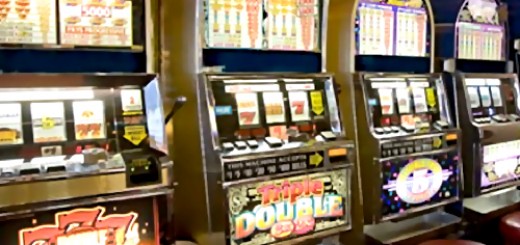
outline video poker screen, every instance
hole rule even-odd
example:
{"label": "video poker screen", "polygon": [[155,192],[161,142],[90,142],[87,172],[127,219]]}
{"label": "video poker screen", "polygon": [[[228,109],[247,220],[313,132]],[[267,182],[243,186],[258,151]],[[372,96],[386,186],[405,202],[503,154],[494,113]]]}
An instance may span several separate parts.
{"label": "video poker screen", "polygon": [[458,155],[454,152],[430,156],[423,156],[418,158],[404,159],[386,161],[382,163],[382,194],[381,198],[382,206],[382,217],[385,218],[399,216],[406,212],[410,212],[417,208],[457,199],[459,195],[459,178]]}

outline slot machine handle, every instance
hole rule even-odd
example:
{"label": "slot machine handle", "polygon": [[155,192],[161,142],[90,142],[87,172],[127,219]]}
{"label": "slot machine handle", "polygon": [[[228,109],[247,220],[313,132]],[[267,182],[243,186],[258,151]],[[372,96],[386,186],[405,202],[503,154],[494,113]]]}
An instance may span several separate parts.
{"label": "slot machine handle", "polygon": [[341,94],[341,88],[342,90],[341,85],[342,84],[340,84],[335,81],[334,80],[334,85],[335,91],[334,91],[337,95]]}
{"label": "slot machine handle", "polygon": [[172,108],[169,113],[165,116],[164,124],[166,125],[173,117],[176,112],[183,107],[186,102],[187,102],[187,98],[184,96],[179,96],[175,98],[174,104]]}

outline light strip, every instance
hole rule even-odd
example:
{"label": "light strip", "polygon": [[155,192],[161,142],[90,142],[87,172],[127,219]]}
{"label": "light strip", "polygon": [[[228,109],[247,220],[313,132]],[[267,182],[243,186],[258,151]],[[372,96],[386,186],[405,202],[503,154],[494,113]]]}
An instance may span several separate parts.
{"label": "light strip", "polygon": [[481,79],[479,78],[477,79],[465,79],[465,82],[466,86],[485,86],[486,84],[486,83],[485,79]]}
{"label": "light strip", "polygon": [[233,80],[225,80],[223,81],[225,84],[229,84],[246,83],[275,83],[278,81],[275,79],[235,79]]}
{"label": "light strip", "polygon": [[406,88],[407,86],[408,85],[404,82],[372,82],[371,84],[371,88],[375,89],[380,88]]}
{"label": "light strip", "polygon": [[283,79],[285,82],[290,83],[307,82],[313,82],[313,79]]}
{"label": "light strip", "polygon": [[64,89],[62,90],[47,90],[40,89],[36,90],[0,91],[0,102],[28,101],[44,101],[67,100],[80,100],[91,99],[95,98],[93,89],[71,90]]}
{"label": "light strip", "polygon": [[486,84],[492,86],[500,86],[501,83],[499,79],[486,79]]}
{"label": "light strip", "polygon": [[33,164],[41,164],[59,162],[63,161],[63,160],[67,157],[62,155],[61,156],[57,156],[41,157],[36,157],[32,159],[31,159],[30,163]]}
{"label": "light strip", "polygon": [[419,87],[423,88],[428,87],[430,86],[428,82],[410,82],[410,87]]}
{"label": "light strip", "polygon": [[381,78],[378,77],[374,78],[370,78],[369,81],[397,81],[397,82],[401,81],[405,81],[405,79],[403,78]]}

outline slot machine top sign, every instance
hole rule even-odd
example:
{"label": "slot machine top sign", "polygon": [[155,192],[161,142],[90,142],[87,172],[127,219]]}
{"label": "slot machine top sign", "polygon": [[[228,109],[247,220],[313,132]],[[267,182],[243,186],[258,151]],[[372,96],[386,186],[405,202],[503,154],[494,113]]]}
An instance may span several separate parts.
{"label": "slot machine top sign", "polygon": [[456,28],[456,57],[460,59],[483,60],[504,60],[506,55],[505,42],[505,30],[503,25],[500,21],[497,3],[493,0],[468,0],[461,8],[457,19]]}
{"label": "slot machine top sign", "polygon": [[429,52],[427,49],[428,44],[427,35],[428,15],[422,0],[387,0],[369,1],[365,0],[360,2],[357,13],[356,30],[357,55],[385,55],[408,56],[415,56],[422,57],[427,56]]}
{"label": "slot machine top sign", "polygon": [[319,50],[320,11],[319,0],[205,0],[206,19],[205,31],[206,47],[211,48],[267,49],[272,50],[288,50],[315,51]]}

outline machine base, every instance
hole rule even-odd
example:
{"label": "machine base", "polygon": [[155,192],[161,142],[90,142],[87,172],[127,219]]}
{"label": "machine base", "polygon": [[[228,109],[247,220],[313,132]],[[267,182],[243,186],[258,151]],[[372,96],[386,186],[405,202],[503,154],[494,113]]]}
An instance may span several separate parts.
{"label": "machine base", "polygon": [[515,187],[503,190],[502,190],[472,198],[466,198],[463,202],[465,217],[471,221],[480,221],[480,222],[496,218],[513,211],[517,210],[520,206],[520,191]]}
{"label": "machine base", "polygon": [[435,212],[397,222],[389,222],[373,225],[365,225],[364,229],[368,244],[416,244],[428,239],[436,238],[441,234],[451,233],[461,221],[461,218],[441,211],[437,211]]}

